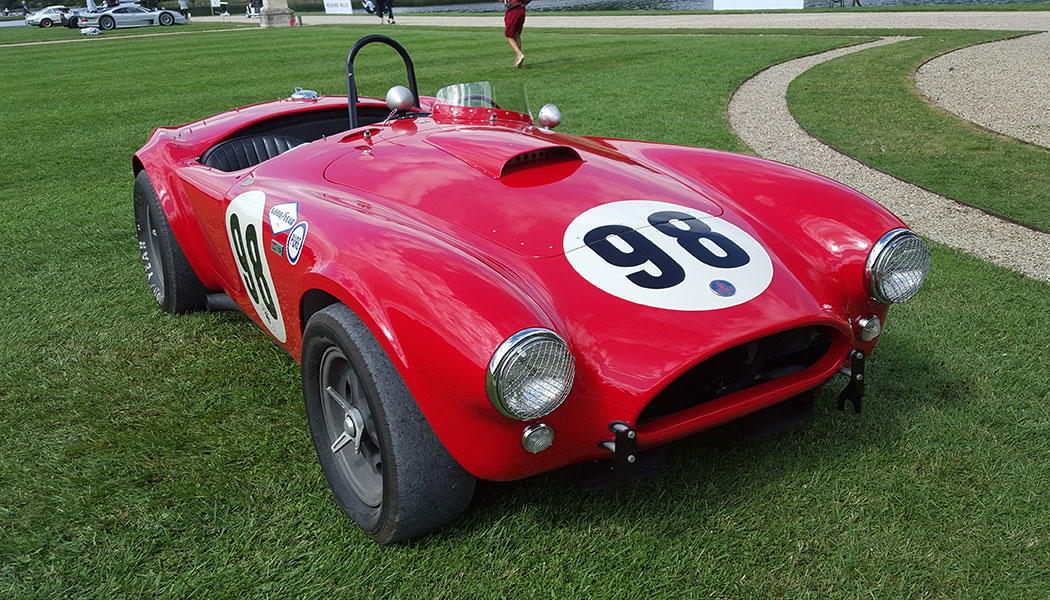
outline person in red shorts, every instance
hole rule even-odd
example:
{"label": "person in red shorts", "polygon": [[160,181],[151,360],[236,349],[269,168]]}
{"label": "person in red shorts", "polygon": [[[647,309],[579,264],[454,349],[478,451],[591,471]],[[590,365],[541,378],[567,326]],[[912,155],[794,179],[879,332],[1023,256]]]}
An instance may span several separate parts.
{"label": "person in red shorts", "polygon": [[505,35],[516,56],[514,64],[515,68],[521,68],[525,58],[521,45],[521,34],[525,20],[526,12],[526,5],[532,0],[501,0],[505,5]]}

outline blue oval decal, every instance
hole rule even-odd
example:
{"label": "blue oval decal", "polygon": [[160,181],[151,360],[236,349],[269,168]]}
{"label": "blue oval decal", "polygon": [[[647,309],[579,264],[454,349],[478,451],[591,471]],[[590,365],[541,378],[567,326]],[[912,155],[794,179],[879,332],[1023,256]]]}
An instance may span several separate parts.
{"label": "blue oval decal", "polygon": [[735,286],[731,283],[725,280],[718,279],[710,282],[709,286],[712,291],[719,296],[726,297],[733,296],[736,292]]}
{"label": "blue oval decal", "polygon": [[288,236],[286,247],[286,255],[291,265],[295,265],[299,259],[304,246],[308,231],[308,223],[304,221],[297,224],[291,231]]}

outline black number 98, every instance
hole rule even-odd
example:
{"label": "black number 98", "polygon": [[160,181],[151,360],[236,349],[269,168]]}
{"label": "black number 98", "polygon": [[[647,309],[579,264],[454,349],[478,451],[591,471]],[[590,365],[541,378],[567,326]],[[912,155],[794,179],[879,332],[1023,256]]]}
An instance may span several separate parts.
{"label": "black number 98", "polygon": [[[644,270],[629,273],[626,277],[638,286],[651,289],[666,289],[682,283],[685,278],[685,271],[680,264],[639,231],[623,225],[605,225],[593,229],[584,236],[584,242],[605,261],[617,267],[635,267],[650,263],[661,273],[655,276]],[[751,261],[746,251],[723,234],[714,231],[705,223],[686,213],[675,211],[660,211],[650,215],[647,220],[656,230],[675,239],[680,246],[699,261],[711,267],[725,269],[740,267]],[[609,236],[616,236],[630,247],[631,251],[624,251],[608,240]]]}

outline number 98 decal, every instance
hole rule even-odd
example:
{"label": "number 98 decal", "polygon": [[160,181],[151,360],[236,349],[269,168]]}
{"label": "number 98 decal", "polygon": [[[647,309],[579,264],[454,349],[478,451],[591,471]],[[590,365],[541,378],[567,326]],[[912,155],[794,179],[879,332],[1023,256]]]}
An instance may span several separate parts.
{"label": "number 98 decal", "polygon": [[721,309],[741,304],[756,297],[767,288],[772,278],[772,261],[760,243],[742,229],[724,220],[695,209],[664,202],[638,200],[614,202],[595,207],[579,215],[566,230],[563,243],[567,258],[575,270],[589,282],[606,292],[634,303],[659,308],[688,311]]}
{"label": "number 98 decal", "polygon": [[238,271],[241,276],[245,289],[260,320],[279,342],[286,342],[286,332],[278,298],[273,286],[273,280],[264,250],[266,245],[263,239],[263,217],[266,199],[262,191],[251,191],[239,195],[232,201],[226,211],[226,222],[228,237]]}

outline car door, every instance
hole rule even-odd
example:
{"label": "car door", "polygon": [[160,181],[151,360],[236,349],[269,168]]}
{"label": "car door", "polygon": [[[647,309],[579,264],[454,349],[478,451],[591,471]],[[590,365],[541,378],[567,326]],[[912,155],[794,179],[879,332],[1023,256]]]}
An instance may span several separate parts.
{"label": "car door", "polygon": [[133,25],[129,18],[128,11],[128,7],[119,7],[107,13],[114,19],[115,27],[128,27]]}
{"label": "car door", "polygon": [[156,24],[155,17],[153,12],[138,6],[128,6],[127,19],[135,26],[146,26]]}

